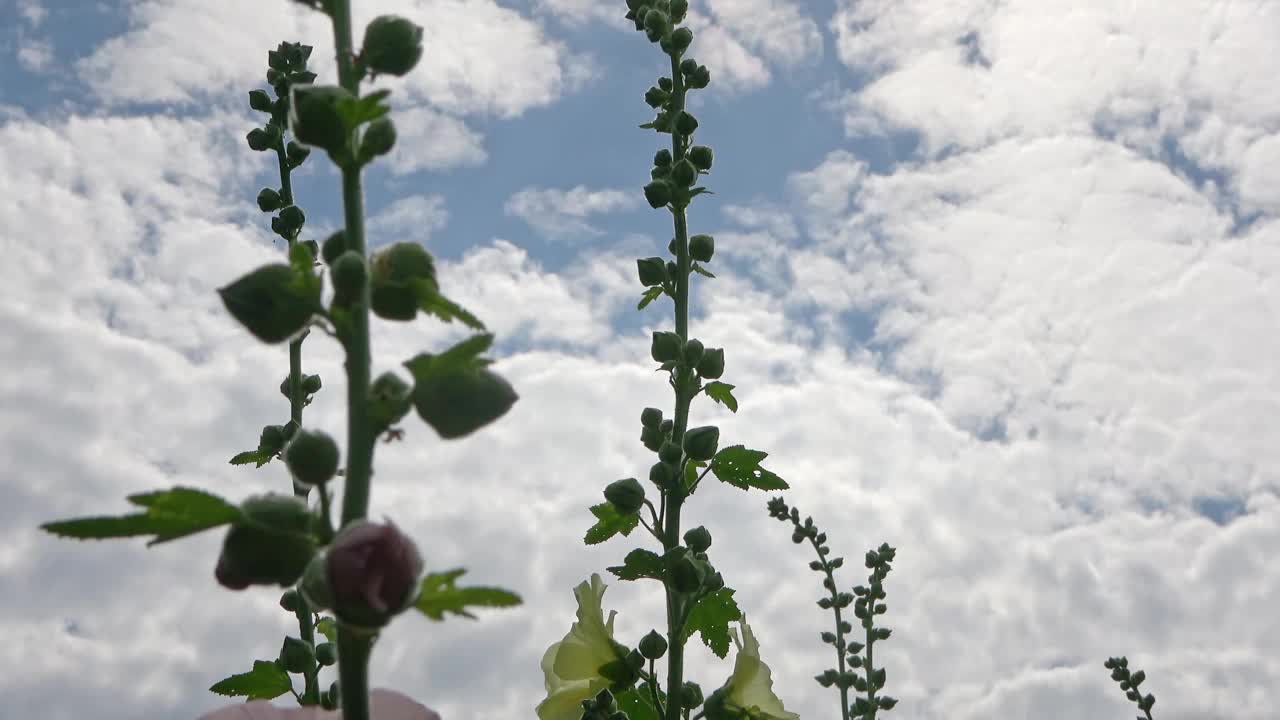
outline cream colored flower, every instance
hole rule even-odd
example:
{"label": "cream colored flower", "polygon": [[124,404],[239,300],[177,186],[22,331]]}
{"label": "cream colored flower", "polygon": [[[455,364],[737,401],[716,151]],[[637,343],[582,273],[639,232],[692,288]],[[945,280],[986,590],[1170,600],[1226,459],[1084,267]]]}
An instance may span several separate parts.
{"label": "cream colored flower", "polygon": [[611,682],[600,674],[600,667],[619,658],[613,638],[613,624],[616,611],[610,611],[609,618],[605,622],[601,602],[606,587],[599,574],[592,574],[590,582],[584,581],[574,591],[578,603],[577,620],[562,641],[552,644],[543,656],[541,663],[547,697],[537,706],[536,713],[540,720],[579,720],[582,715],[582,701],[593,697],[601,690],[610,686]]}
{"label": "cream colored flower", "polygon": [[740,621],[742,636],[741,642],[737,630],[731,627],[730,632],[738,651],[732,676],[718,692],[723,694],[723,706],[728,716],[756,720],[801,720],[797,714],[786,711],[781,700],[774,694],[770,668],[760,659],[759,645],[743,614]]}

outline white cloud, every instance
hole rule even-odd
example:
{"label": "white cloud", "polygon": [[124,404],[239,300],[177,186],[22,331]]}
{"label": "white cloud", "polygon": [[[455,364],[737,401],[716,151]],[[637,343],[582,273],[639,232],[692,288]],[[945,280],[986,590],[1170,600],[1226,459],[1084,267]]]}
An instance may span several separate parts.
{"label": "white cloud", "polygon": [[[404,239],[397,236],[410,236],[413,241],[428,245],[428,239],[434,232],[443,228],[447,223],[450,214],[444,206],[445,200],[441,195],[409,195],[397,199],[388,206],[370,217],[367,225],[370,237],[367,245],[371,248]],[[380,239],[373,239],[376,235],[386,236]]]}
{"label": "white cloud", "polygon": [[439,171],[457,167],[477,166],[487,161],[488,156],[483,147],[483,137],[471,129],[460,119],[420,106],[395,111],[393,116],[397,131],[397,142],[394,152],[388,155],[392,172],[398,176],[425,170]]}
{"label": "white cloud", "polygon": [[626,191],[614,189],[590,190],[580,185],[568,190],[525,188],[514,193],[504,204],[504,214],[521,218],[545,238],[554,241],[575,241],[583,238],[600,236],[604,232],[589,224],[587,219],[590,215],[615,212],[640,207],[642,200],[635,191]]}
{"label": "white cloud", "polygon": [[18,61],[27,71],[35,73],[43,72],[49,65],[53,58],[53,50],[51,45],[48,41],[36,39],[25,39],[20,42],[17,52]]}

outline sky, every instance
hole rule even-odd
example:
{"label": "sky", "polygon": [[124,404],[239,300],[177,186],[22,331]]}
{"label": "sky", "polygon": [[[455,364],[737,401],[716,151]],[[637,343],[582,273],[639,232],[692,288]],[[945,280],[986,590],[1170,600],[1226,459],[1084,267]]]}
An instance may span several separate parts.
{"label": "sky", "polygon": [[[1159,720],[1274,719],[1280,685],[1280,441],[1280,87],[1280,2],[1262,0],[690,0],[691,55],[711,70],[712,84],[689,101],[716,161],[689,213],[690,232],[715,236],[714,281],[693,276],[691,334],[725,351],[738,414],[700,397],[691,424],[718,424],[723,441],[768,451],[765,466],[791,483],[784,497],[828,532],[844,590],[865,580],[862,554],[886,541],[898,549],[882,622],[895,632],[876,648],[900,720],[1124,718],[1136,714],[1101,663],[1122,653],[1146,672]],[[214,290],[283,253],[253,198],[277,180],[274,158],[248,150],[243,136],[264,118],[246,105],[279,41],[311,43],[318,82],[335,81],[331,28],[320,14],[283,0],[0,0],[0,635],[0,720],[188,720],[229,702],[206,688],[275,654],[296,623],[277,606],[278,588],[227,592],[213,578],[221,531],[147,549],[142,540],[76,543],[37,530],[50,519],[129,512],[124,495],[183,484],[237,499],[290,487],[284,466],[234,467],[227,460],[289,414],[278,388],[288,350],[255,342],[224,310]],[[377,446],[370,515],[391,518],[418,542],[429,570],[468,567],[464,581],[513,588],[525,604],[441,623],[406,614],[382,637],[372,663],[373,685],[401,690],[453,720],[530,717],[544,694],[539,659],[573,622],[573,587],[599,571],[620,640],[633,643],[664,621],[661,593],[604,572],[645,541],[642,532],[587,548],[581,540],[606,483],[646,472],[653,459],[638,441],[641,408],[674,404],[648,353],[650,332],[674,329],[669,300],[639,311],[635,258],[665,254],[673,222],[643,200],[652,154],[671,139],[636,127],[653,119],[642,95],[667,68],[666,58],[625,20],[623,0],[358,0],[355,27],[382,13],[403,14],[425,27],[425,58],[408,77],[384,79],[400,141],[365,174],[370,246],[419,241],[438,259],[441,288],[495,332],[494,366],[521,395],[506,417],[465,439],[445,442],[410,414],[404,442]],[[765,509],[769,494],[707,483],[685,506],[685,525],[705,524],[715,541],[710,554],[748,616],[785,705],[806,720],[838,716],[838,696],[812,679],[835,660],[817,635],[831,625],[809,555]],[[345,438],[343,359],[338,345],[315,333],[303,347],[304,370],[325,381],[303,424]],[[425,321],[373,324],[374,374],[466,337],[463,328]],[[342,223],[338,176],[319,152],[294,177],[307,238],[321,240]],[[732,670],[693,641],[688,674],[709,692]]]}

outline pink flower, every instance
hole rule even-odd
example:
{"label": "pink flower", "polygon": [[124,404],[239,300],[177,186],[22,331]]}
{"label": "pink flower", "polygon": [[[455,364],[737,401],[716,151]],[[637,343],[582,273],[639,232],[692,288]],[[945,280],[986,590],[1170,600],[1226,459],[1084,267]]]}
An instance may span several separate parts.
{"label": "pink flower", "polygon": [[[341,710],[326,711],[314,706],[286,709],[276,707],[263,699],[253,702],[231,705],[201,716],[198,720],[342,720]],[[370,692],[371,720],[440,720],[440,716],[434,711],[395,691],[379,688]]]}
{"label": "pink flower", "polygon": [[416,597],[421,580],[423,561],[414,543],[389,521],[384,525],[365,521],[343,528],[327,551],[327,575],[335,612],[342,618],[361,624],[374,617],[387,618],[405,609]]}

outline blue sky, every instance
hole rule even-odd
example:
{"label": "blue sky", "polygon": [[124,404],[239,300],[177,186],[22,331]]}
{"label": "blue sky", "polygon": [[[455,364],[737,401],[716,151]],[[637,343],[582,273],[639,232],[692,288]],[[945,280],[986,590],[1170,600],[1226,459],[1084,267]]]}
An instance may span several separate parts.
{"label": "blue sky", "polygon": [[[787,498],[829,531],[835,551],[854,559],[885,540],[900,550],[889,583],[888,689],[900,718],[1116,718],[1133,714],[1100,663],[1122,653],[1147,671],[1158,718],[1272,718],[1280,673],[1280,578],[1269,559],[1280,541],[1280,451],[1270,430],[1280,406],[1280,95],[1267,68],[1280,67],[1280,6],[1266,0],[1063,3],[1042,0],[690,0],[691,55],[710,68],[713,82],[690,105],[717,160],[690,212],[690,230],[716,236],[715,281],[695,280],[692,334],[725,351],[741,412],[695,403],[694,424],[719,424],[725,440],[770,452],[766,465],[792,483]],[[334,78],[330,29],[318,14],[285,0],[0,0],[0,360],[8,376],[0,382],[0,618],[0,694],[15,717],[188,720],[221,703],[206,687],[275,653],[290,624],[270,590],[227,593],[212,580],[218,534],[147,550],[142,543],[70,544],[33,530],[48,519],[125,510],[124,494],[182,483],[233,498],[288,486],[282,466],[254,471],[225,463],[289,410],[276,390],[288,352],[254,343],[223,311],[214,289],[280,254],[254,196],[276,182],[274,160],[244,146],[268,50],[283,40],[310,43],[320,83]],[[530,717],[543,692],[538,659],[570,627],[573,586],[643,542],[638,536],[587,549],[580,541],[602,487],[653,462],[636,440],[639,409],[672,404],[647,355],[649,332],[672,326],[669,302],[636,313],[635,257],[665,254],[672,221],[642,198],[652,154],[670,139],[636,127],[653,118],[642,94],[667,68],[664,56],[624,22],[622,0],[373,0],[356,3],[357,27],[380,13],[402,13],[426,27],[426,57],[409,77],[386,80],[401,140],[365,177],[371,245],[415,239],[438,257],[443,288],[497,332],[496,366],[522,396],[508,416],[466,440],[444,443],[414,419],[403,443],[378,448],[372,515],[390,515],[421,544],[429,568],[470,567],[469,578],[516,588],[527,604],[471,622],[402,618],[380,644],[373,676],[439,710],[445,718]],[[713,531],[717,563],[749,615],[784,702],[806,719],[835,715],[835,695],[811,679],[829,664],[809,561],[765,510],[766,496],[713,485],[693,498],[687,520]],[[374,325],[375,373],[462,337],[458,328],[423,322]],[[304,366],[326,380],[306,423],[345,436],[340,352],[316,335],[304,347]],[[294,179],[315,240],[341,223],[337,176],[318,154]],[[614,580],[604,600],[630,643],[663,621],[659,596]],[[719,685],[732,667],[695,648],[689,669],[705,689]]]}

